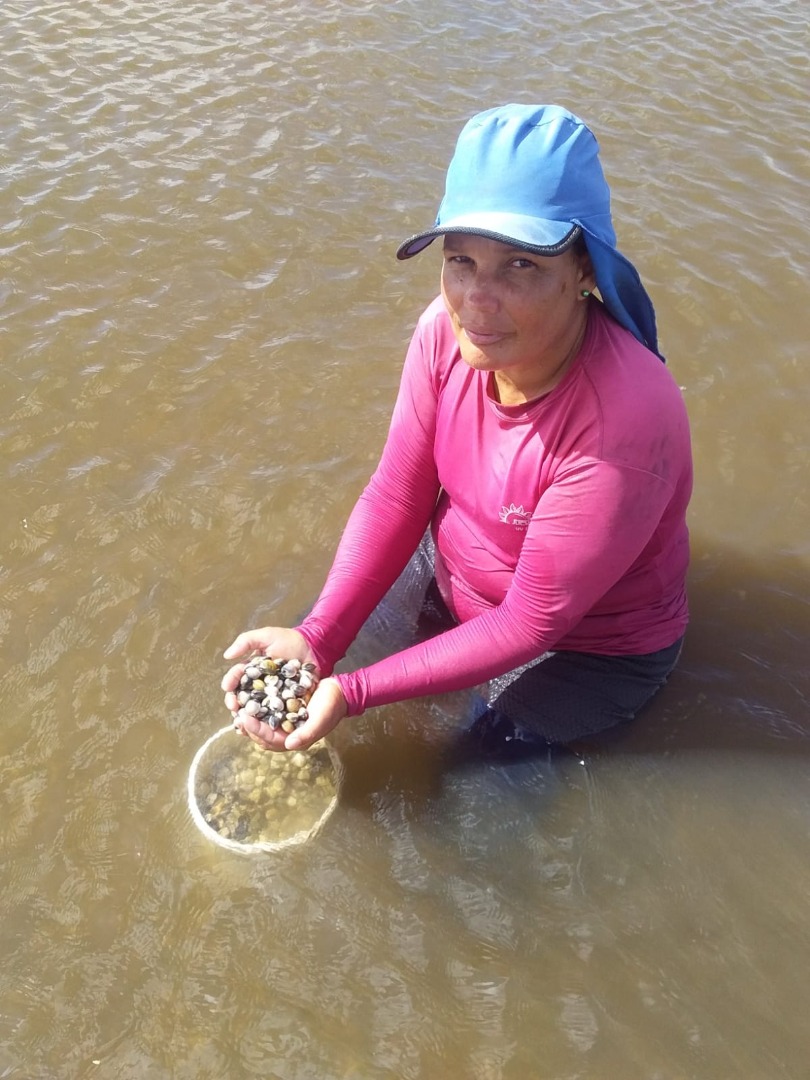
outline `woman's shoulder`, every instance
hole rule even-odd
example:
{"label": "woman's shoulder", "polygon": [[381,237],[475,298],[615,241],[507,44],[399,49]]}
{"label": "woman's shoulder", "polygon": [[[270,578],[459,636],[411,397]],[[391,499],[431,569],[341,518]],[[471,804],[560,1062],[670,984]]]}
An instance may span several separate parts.
{"label": "woman's shoulder", "polygon": [[633,387],[633,398],[644,397],[645,392],[654,400],[659,393],[678,399],[681,393],[672,373],[659,356],[649,350],[611,316],[601,304],[592,311],[587,342],[585,365],[589,375],[602,391],[610,396],[623,396],[628,384]]}
{"label": "woman's shoulder", "polygon": [[601,458],[637,468],[657,471],[662,446],[667,445],[669,458],[676,458],[685,469],[689,459],[689,424],[682,392],[671,372],[658,356],[647,349],[605,312],[597,311],[597,320],[583,367],[587,382],[585,400],[590,402],[588,409],[598,431],[598,454]]}

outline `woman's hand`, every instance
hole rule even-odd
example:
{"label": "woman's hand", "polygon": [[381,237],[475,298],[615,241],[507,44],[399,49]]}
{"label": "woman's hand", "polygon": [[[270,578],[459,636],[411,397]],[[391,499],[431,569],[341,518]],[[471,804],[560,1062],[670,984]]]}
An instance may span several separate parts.
{"label": "woman's hand", "polygon": [[[279,729],[274,729],[253,717],[245,717],[239,721],[240,730],[262,748],[276,751],[306,749],[334,729],[346,713],[347,706],[337,680],[329,678],[319,683],[308,704],[308,719],[301,727],[288,734]],[[302,662],[316,662],[304,637],[296,630],[279,627],[264,627],[241,633],[224,653],[225,659],[246,658],[230,668],[222,680],[221,686],[225,694],[225,706],[234,717],[240,708],[235,693],[246,667],[246,660],[257,652],[287,659],[297,658]]]}
{"label": "woman's hand", "polygon": [[249,715],[239,720],[240,730],[264,750],[285,751],[306,749],[330,733],[346,715],[347,705],[336,679],[329,677],[318,684],[307,706],[308,718],[302,726],[287,735],[279,728],[274,730],[267,724]]}

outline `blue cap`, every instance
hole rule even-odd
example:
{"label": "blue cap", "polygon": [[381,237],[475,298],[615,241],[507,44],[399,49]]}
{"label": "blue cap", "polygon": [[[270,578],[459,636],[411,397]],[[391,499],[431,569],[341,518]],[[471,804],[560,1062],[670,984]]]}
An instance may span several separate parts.
{"label": "blue cap", "polygon": [[597,140],[582,120],[559,106],[510,104],[479,113],[467,122],[461,133],[447,173],[445,193],[433,227],[409,238],[398,248],[397,257],[404,260],[423,250],[438,236],[451,232],[470,233],[516,244],[540,255],[559,255],[581,235],[587,246],[599,291],[608,312],[650,350],[659,355],[654,307],[633,264],[618,251],[610,211],[610,192],[601,167]]}

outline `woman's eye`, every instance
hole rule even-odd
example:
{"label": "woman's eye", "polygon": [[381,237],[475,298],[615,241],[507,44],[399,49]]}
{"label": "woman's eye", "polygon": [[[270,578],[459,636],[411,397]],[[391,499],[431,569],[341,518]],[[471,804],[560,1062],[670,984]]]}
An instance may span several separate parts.
{"label": "woman's eye", "polygon": [[536,264],[530,260],[522,258],[517,259],[513,260],[512,264],[515,268],[522,269],[526,269],[534,267]]}

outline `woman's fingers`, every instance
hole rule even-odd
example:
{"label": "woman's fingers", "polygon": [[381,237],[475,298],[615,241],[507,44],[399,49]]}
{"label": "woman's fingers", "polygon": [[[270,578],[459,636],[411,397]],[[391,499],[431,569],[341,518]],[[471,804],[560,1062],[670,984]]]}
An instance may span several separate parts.
{"label": "woman's fingers", "polygon": [[245,671],[245,664],[238,664],[228,670],[221,680],[221,689],[227,694],[236,690]]}
{"label": "woman's fingers", "polygon": [[286,735],[280,728],[275,730],[265,723],[258,721],[255,717],[245,716],[234,725],[262,749],[274,751],[282,751],[286,749],[285,743]]}
{"label": "woman's fingers", "polygon": [[223,655],[226,660],[236,659],[256,651],[263,651],[269,643],[267,632],[268,628],[253,629],[239,634],[232,644],[226,649]]}
{"label": "woman's fingers", "polygon": [[326,726],[319,722],[313,720],[309,720],[287,736],[283,748],[289,751],[307,749],[329,732],[334,725]]}
{"label": "woman's fingers", "polygon": [[256,652],[282,657],[286,659],[297,658],[303,662],[311,660],[310,650],[305,638],[297,631],[290,628],[270,626],[249,630],[239,634],[223,654],[225,659],[232,660],[247,657]]}

